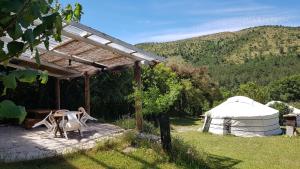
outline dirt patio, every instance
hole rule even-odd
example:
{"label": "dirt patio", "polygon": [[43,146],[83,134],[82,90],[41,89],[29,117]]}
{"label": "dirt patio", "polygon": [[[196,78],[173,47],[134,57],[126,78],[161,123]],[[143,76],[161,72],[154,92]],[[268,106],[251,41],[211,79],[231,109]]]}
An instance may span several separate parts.
{"label": "dirt patio", "polygon": [[0,126],[0,162],[8,162],[38,159],[60,155],[80,150],[89,149],[95,146],[97,141],[109,138],[114,137],[121,134],[124,130],[117,126],[111,124],[99,123],[90,123],[88,128],[83,131],[83,137],[81,138],[78,133],[70,133],[68,140],[64,138],[55,138],[47,133],[45,132],[46,128],[42,127],[34,129],[28,130],[18,126]]}

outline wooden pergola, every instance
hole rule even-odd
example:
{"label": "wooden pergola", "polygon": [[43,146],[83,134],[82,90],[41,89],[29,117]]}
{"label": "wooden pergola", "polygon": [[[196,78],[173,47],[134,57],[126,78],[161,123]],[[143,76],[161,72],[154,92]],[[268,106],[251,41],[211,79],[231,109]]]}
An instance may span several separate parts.
{"label": "wooden pergola", "polygon": [[[134,78],[140,89],[141,83],[141,69],[140,64],[155,64],[164,60],[164,58],[155,55],[144,51],[130,44],[79,23],[74,22],[64,26],[62,33],[62,42],[57,42],[53,39],[50,39],[49,50],[47,50],[42,43],[37,48],[40,54],[40,66],[36,63],[35,59],[30,51],[26,51],[19,58],[12,58],[7,65],[19,69],[27,68],[41,70],[47,70],[50,76],[56,77],[55,90],[56,88],[56,108],[60,110],[60,79],[68,79],[82,76],[85,80],[85,86],[84,90],[85,96],[85,107],[88,113],[90,110],[90,95],[89,78],[93,75],[104,71],[115,70],[122,70],[134,66]],[[137,120],[142,117],[141,115],[141,99],[136,97],[136,114]],[[1,39],[7,42],[11,40],[9,37],[1,37]]]}

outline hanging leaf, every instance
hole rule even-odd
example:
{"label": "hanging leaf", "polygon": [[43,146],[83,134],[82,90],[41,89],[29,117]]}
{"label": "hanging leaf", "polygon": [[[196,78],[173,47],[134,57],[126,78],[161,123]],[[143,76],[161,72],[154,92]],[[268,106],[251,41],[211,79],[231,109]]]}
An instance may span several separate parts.
{"label": "hanging leaf", "polygon": [[57,15],[56,17],[55,24],[56,32],[57,34],[61,34],[62,28],[62,19],[60,15]]}
{"label": "hanging leaf", "polygon": [[75,3],[74,15],[74,19],[77,21],[79,21],[81,18],[82,13],[83,15],[82,8],[81,4],[77,3]]}
{"label": "hanging leaf", "polygon": [[36,47],[35,52],[35,59],[37,64],[40,65],[40,58],[39,53]]}
{"label": "hanging leaf", "polygon": [[48,80],[48,72],[46,71],[42,71],[44,72],[40,72],[40,75],[39,80],[40,80],[42,84],[46,84]]}
{"label": "hanging leaf", "polygon": [[24,41],[28,41],[26,42],[32,43],[34,40],[35,39],[33,33],[32,29],[27,29],[24,33],[22,37],[23,42]]}
{"label": "hanging leaf", "polygon": [[37,26],[33,29],[33,35],[34,37],[38,37],[40,35],[45,31],[46,27],[44,24],[41,24]]}
{"label": "hanging leaf", "polygon": [[47,50],[49,50],[49,37],[46,37],[44,41],[44,45]]}
{"label": "hanging leaf", "polygon": [[28,83],[32,83],[36,81],[37,77],[40,74],[36,71],[34,70],[30,70],[28,69],[26,70],[18,70],[11,73],[12,74],[14,74],[16,78],[17,79],[19,80],[17,81]]}
{"label": "hanging leaf", "polygon": [[13,42],[9,42],[7,45],[8,51],[9,51],[9,55],[12,57],[19,55],[23,50],[24,46],[24,43],[15,41],[11,41]]}
{"label": "hanging leaf", "polygon": [[9,74],[7,75],[2,75],[0,78],[4,86],[4,88],[6,88],[15,89],[17,85],[16,78],[15,79],[15,74]]}
{"label": "hanging leaf", "polygon": [[17,119],[19,124],[22,124],[27,114],[27,113],[24,107],[15,105],[12,101],[8,100],[3,100],[5,101],[0,102],[0,120],[11,119]]}
{"label": "hanging leaf", "polygon": [[7,32],[12,39],[15,40],[19,38],[23,35],[23,32],[20,25],[18,24],[20,23],[16,23],[12,28],[13,29],[8,29],[8,30]]}

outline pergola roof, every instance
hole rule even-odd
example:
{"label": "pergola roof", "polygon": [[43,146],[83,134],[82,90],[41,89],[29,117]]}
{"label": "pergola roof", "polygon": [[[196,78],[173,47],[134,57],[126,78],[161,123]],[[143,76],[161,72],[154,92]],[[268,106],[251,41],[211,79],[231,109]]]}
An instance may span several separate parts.
{"label": "pergola roof", "polygon": [[41,63],[40,65],[36,65],[35,59],[30,51],[27,51],[18,58],[11,59],[9,65],[16,68],[29,68],[45,70],[49,71],[49,75],[61,78],[68,78],[81,76],[86,73],[93,74],[100,71],[109,70],[116,70],[132,66],[137,61],[141,61],[149,63],[154,63],[163,61],[165,59],[137,48],[134,46],[125,42],[110,36],[99,31],[79,23],[74,22],[64,26],[62,33],[62,42],[57,42],[53,39],[50,38],[49,51],[45,48],[43,44],[38,45],[37,49],[39,50]]}

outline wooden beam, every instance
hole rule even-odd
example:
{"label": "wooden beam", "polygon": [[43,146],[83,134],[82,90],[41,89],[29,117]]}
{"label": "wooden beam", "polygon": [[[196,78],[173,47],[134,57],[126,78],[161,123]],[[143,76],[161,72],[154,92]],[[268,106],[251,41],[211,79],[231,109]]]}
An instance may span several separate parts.
{"label": "wooden beam", "polygon": [[90,77],[87,72],[86,74],[85,72],[84,79],[85,83],[84,90],[85,104],[85,108],[87,113],[90,114]]}
{"label": "wooden beam", "polygon": [[69,55],[62,52],[56,50],[52,50],[48,51],[47,50],[42,48],[37,48],[42,51],[46,51],[47,54],[53,55],[64,58],[77,62],[84,64],[89,65],[100,68],[105,68],[106,66],[99,63],[95,62],[85,59],[79,57],[74,55]]}
{"label": "wooden beam", "polygon": [[60,81],[57,77],[55,80],[55,93],[56,97],[55,95],[56,99],[55,101],[56,107],[56,109],[60,109],[61,108],[61,104],[59,103],[61,103],[60,96]]}
{"label": "wooden beam", "polygon": [[124,58],[121,56],[115,56],[117,57],[105,58],[107,59],[98,60],[98,62],[105,62],[117,59]]}
{"label": "wooden beam", "polygon": [[62,47],[69,44],[70,43],[76,41],[73,39],[69,39],[71,40],[68,40],[59,44],[53,48],[49,50],[54,50],[58,48]]}
{"label": "wooden beam", "polygon": [[31,68],[29,69],[42,70],[47,70],[49,75],[52,76],[56,77],[61,78],[65,76],[72,75],[78,75],[81,73],[76,71],[77,72],[71,71],[71,72],[60,67],[53,67],[46,64],[41,63],[39,66],[35,61],[28,59],[22,59],[22,57],[19,58],[14,58],[10,59],[9,66],[20,69]]}
{"label": "wooden beam", "polygon": [[[23,70],[26,69],[38,70],[39,69],[35,69],[30,67],[25,67],[17,65],[10,63],[8,63],[7,66],[14,68]],[[63,75],[55,74],[48,71],[48,75],[51,76],[58,78],[60,78],[65,77]]]}
{"label": "wooden beam", "polygon": [[89,51],[92,50],[97,49],[99,47],[95,46],[89,49],[84,50],[73,54],[76,55],[77,55],[77,56],[84,53]]}
{"label": "wooden beam", "polygon": [[[80,73],[80,72],[70,69],[65,68],[61,66],[59,66],[55,64],[42,61],[40,61],[41,65],[42,65],[53,68],[54,69],[55,69],[66,72],[70,74],[76,74]],[[22,61],[30,63],[35,64],[37,65],[35,60],[33,60],[27,57],[21,57],[17,58],[10,59],[12,60],[16,59],[17,60],[22,60]]]}
{"label": "wooden beam", "polygon": [[137,131],[142,132],[143,130],[143,119],[142,110],[142,106],[141,89],[142,91],[141,84],[141,69],[140,62],[136,61],[134,65],[134,71],[135,89],[137,94],[135,96],[135,111],[136,123],[136,127]]}
{"label": "wooden beam", "polygon": [[60,58],[60,57],[55,59],[49,60],[46,62],[53,63],[64,60],[66,58]]}

